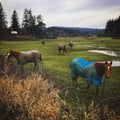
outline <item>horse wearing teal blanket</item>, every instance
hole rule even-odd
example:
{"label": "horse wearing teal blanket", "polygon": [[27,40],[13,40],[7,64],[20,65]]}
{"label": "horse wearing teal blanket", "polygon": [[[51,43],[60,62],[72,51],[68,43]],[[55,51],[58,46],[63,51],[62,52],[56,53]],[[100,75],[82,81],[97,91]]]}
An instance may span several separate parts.
{"label": "horse wearing teal blanket", "polygon": [[88,95],[88,91],[91,84],[92,85],[96,86],[96,92],[98,97],[99,93],[99,85],[103,84],[104,80],[103,79],[104,74],[105,75],[107,79],[108,78],[110,77],[111,69],[112,62],[108,63],[107,61],[105,62],[90,62],[80,58],[75,58],[75,60],[74,58],[70,64],[71,74],[71,76],[73,81],[73,85],[77,86],[75,85],[77,85],[77,80],[79,76],[84,78],[86,80],[87,84],[87,93]]}

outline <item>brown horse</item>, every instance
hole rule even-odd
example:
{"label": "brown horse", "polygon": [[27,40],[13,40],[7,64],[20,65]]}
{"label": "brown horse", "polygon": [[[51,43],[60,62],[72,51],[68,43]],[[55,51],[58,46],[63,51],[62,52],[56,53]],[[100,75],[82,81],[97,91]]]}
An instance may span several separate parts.
{"label": "brown horse", "polygon": [[58,46],[58,50],[59,54],[63,54],[61,53],[66,54],[67,53],[67,49],[66,45],[62,44],[59,44]]}
{"label": "brown horse", "polygon": [[98,97],[99,95],[99,85],[104,83],[103,78],[104,74],[106,78],[109,78],[111,73],[111,68],[112,62],[108,63],[107,61],[105,62],[90,62],[80,58],[76,58],[74,59],[73,59],[70,65],[71,71],[71,76],[73,81],[73,85],[77,85],[77,80],[79,76],[84,78],[86,80],[87,84],[87,95],[91,84],[96,86],[96,91]]}
{"label": "brown horse", "polygon": [[72,40],[69,44],[69,47],[72,48],[74,44],[73,44]]}
{"label": "brown horse", "polygon": [[43,40],[40,42],[44,45],[45,45],[45,41]]}
{"label": "brown horse", "polygon": [[24,52],[25,51],[20,51],[10,50],[10,53],[9,51],[6,57],[7,62],[11,57],[15,57],[17,61],[18,65],[20,65],[21,69],[21,71],[24,71],[23,66],[24,65],[28,63],[33,62],[36,68],[37,62],[39,64],[39,68],[40,72],[42,72],[42,68],[41,61],[42,60],[40,52],[36,50],[32,50]]}

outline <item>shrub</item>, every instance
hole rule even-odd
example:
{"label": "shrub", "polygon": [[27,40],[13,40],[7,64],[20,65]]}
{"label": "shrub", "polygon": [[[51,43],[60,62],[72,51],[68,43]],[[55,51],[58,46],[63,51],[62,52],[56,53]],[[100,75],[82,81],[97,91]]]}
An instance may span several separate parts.
{"label": "shrub", "polygon": [[33,75],[27,77],[26,80],[14,80],[11,78],[3,78],[5,77],[0,78],[0,118],[3,120],[8,120],[6,119],[13,120],[36,120],[56,120],[59,114],[60,108],[60,99],[58,95],[58,90],[54,88],[53,87],[53,83],[48,82],[47,80],[43,80],[42,78],[35,74],[31,74]]}
{"label": "shrub", "polygon": [[87,110],[87,112],[85,112],[85,120],[120,120],[120,116],[119,115],[115,115],[117,114],[112,110],[109,109],[107,105],[102,106],[104,105],[101,105],[97,106],[99,105],[94,105],[93,101],[88,107]]}

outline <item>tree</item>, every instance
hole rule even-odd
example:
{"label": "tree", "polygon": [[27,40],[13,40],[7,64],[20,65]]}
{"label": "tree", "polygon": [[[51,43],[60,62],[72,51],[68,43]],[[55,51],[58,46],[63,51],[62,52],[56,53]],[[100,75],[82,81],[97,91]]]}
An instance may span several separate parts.
{"label": "tree", "polygon": [[27,10],[29,9],[25,9],[24,12],[22,24],[22,28],[24,29],[24,33],[29,35],[33,35],[35,32],[35,20],[36,22],[35,18],[32,14],[32,10],[31,9]]}
{"label": "tree", "polygon": [[47,25],[44,23],[43,24],[43,19],[42,15],[38,15],[37,17],[32,15],[32,10],[31,9],[27,10],[29,9],[25,9],[24,12],[22,24],[22,28],[23,34],[28,35],[33,35],[38,37],[42,37],[45,36],[46,30],[45,26]]}
{"label": "tree", "polygon": [[46,32],[46,27],[45,29],[46,24],[44,22],[43,24],[43,19],[42,15],[38,15],[37,18],[36,30],[36,34],[37,36],[41,36],[41,37],[45,36]]}
{"label": "tree", "polygon": [[5,35],[5,31],[7,27],[7,23],[5,13],[3,9],[1,2],[0,4],[0,36],[4,36]]}
{"label": "tree", "polygon": [[120,37],[120,15],[117,19],[113,20],[114,19],[107,21],[105,30],[105,34],[106,36],[115,37]]}
{"label": "tree", "polygon": [[15,11],[14,9],[13,14],[11,18],[12,22],[11,23],[11,27],[13,31],[17,31],[19,34],[20,25],[19,27],[18,16],[16,10]]}

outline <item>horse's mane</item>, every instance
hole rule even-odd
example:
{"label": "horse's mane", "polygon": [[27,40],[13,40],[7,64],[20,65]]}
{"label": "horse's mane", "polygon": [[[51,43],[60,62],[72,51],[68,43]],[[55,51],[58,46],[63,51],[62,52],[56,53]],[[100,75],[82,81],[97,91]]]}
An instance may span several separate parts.
{"label": "horse's mane", "polygon": [[12,55],[19,56],[20,55],[20,51],[11,50],[10,52]]}
{"label": "horse's mane", "polygon": [[96,62],[95,64],[95,68],[98,74],[102,76],[103,74],[104,76],[105,70],[105,63],[100,62]]}

